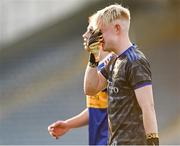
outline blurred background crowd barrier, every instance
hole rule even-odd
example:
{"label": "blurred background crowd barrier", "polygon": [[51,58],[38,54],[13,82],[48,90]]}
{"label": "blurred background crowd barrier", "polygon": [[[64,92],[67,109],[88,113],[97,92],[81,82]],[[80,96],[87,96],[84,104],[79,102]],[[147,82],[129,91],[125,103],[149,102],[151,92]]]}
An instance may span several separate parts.
{"label": "blurred background crowd barrier", "polygon": [[64,120],[81,112],[86,106],[85,96],[83,92],[83,80],[84,72],[87,63],[88,53],[83,50],[83,45],[82,35],[86,30],[88,23],[88,16],[110,4],[119,3],[131,10],[131,27],[130,32],[131,40],[137,44],[150,60],[153,76],[153,83],[155,104],[160,135],[161,144],[180,144],[180,46],[180,0],[0,0],[0,145],[11,145],[15,144],[20,145],[31,144],[52,144],[56,145],[67,144],[88,144],[88,126],[71,131],[58,140],[52,139],[49,135],[47,129],[48,125],[55,121],[60,119]]}

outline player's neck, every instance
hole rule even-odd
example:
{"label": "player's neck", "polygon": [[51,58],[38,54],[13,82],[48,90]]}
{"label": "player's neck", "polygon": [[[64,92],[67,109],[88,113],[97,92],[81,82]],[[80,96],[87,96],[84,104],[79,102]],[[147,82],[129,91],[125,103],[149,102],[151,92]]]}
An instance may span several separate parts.
{"label": "player's neck", "polygon": [[100,56],[99,57],[100,61],[104,59],[109,53],[110,52],[101,51]]}
{"label": "player's neck", "polygon": [[124,52],[131,46],[132,46],[132,44],[128,37],[124,37],[124,39],[120,39],[120,40],[117,45],[118,47],[117,46],[114,52],[118,55],[122,54]]}

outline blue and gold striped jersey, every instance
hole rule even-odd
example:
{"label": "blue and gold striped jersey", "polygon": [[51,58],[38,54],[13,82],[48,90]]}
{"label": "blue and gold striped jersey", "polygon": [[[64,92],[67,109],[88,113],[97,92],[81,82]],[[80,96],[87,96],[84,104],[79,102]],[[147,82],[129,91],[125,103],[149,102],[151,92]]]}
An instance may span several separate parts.
{"label": "blue and gold striped jersey", "polygon": [[[105,90],[98,93],[97,95],[93,96],[86,96],[87,106],[89,110],[89,145],[107,145],[108,143],[108,117],[107,113],[108,99],[107,91],[105,88]],[[113,56],[113,54],[109,54],[104,60],[99,63],[98,68],[99,71],[105,67],[109,62]]]}

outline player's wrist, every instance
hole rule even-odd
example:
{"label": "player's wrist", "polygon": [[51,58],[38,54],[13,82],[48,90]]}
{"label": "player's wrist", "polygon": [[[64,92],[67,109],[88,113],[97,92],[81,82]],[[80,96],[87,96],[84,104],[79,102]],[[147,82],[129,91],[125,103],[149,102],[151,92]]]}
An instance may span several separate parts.
{"label": "player's wrist", "polygon": [[66,130],[68,131],[72,129],[73,127],[74,129],[73,124],[73,123],[71,119],[68,119],[63,122],[66,124]]}
{"label": "player's wrist", "polygon": [[159,145],[159,134],[157,133],[148,133],[150,134],[146,134],[147,145]]}
{"label": "player's wrist", "polygon": [[94,54],[92,53],[90,53],[89,58],[89,66],[93,68],[94,68],[98,66],[99,61],[96,60],[98,59],[96,59]]}

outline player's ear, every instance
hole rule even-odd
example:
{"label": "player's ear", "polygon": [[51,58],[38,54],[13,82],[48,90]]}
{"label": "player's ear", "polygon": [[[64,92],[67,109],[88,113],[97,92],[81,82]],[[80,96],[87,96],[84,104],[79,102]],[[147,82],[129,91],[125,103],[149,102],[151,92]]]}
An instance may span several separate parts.
{"label": "player's ear", "polygon": [[120,33],[121,32],[121,28],[120,23],[119,25],[118,23],[114,25],[115,31],[116,33]]}

